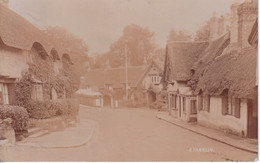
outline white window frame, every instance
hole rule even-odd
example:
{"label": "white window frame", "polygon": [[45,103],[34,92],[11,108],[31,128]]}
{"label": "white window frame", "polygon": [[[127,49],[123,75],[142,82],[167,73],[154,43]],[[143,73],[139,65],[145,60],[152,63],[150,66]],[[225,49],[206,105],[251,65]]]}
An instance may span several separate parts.
{"label": "white window frame", "polygon": [[2,104],[7,104],[8,106],[9,102],[9,98],[8,85],[4,83],[0,83],[0,90],[2,98]]}

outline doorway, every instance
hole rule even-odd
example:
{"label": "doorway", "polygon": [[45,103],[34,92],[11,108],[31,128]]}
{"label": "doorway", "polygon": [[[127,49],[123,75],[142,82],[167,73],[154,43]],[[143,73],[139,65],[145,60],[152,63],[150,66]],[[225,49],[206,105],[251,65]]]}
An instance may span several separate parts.
{"label": "doorway", "polygon": [[103,97],[104,107],[110,108],[111,106],[111,97],[107,95],[106,95],[104,96]]}
{"label": "doorway", "polygon": [[257,109],[258,104],[258,100],[256,99],[252,100],[248,100],[248,115],[247,132],[247,137],[250,138],[257,138],[258,136],[258,107]]}

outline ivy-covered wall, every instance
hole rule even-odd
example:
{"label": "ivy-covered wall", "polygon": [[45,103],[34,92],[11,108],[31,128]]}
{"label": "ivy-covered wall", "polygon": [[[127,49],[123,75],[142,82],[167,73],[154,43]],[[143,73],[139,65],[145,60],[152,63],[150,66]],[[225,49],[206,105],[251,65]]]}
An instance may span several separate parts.
{"label": "ivy-covered wall", "polygon": [[31,62],[28,63],[29,67],[27,71],[23,73],[22,78],[17,82],[15,90],[16,102],[19,106],[27,107],[28,104],[32,99],[31,95],[33,87],[36,81],[41,81],[42,85],[43,95],[43,101],[49,100],[53,100],[51,98],[52,88],[57,92],[58,99],[69,98],[74,97],[74,93],[77,89],[73,76],[73,66],[67,59],[55,60],[62,63],[62,69],[60,69],[58,73],[54,71],[54,60],[51,55],[49,55],[45,52],[34,47],[29,51],[29,55],[31,58]]}

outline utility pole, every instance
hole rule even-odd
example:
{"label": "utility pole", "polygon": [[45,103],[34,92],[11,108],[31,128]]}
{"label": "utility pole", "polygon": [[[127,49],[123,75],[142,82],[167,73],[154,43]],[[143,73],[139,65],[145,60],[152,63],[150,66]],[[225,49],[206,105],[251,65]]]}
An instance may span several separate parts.
{"label": "utility pole", "polygon": [[125,58],[126,72],[126,99],[128,99],[128,76],[127,63],[128,65],[127,60],[127,39],[125,42]]}

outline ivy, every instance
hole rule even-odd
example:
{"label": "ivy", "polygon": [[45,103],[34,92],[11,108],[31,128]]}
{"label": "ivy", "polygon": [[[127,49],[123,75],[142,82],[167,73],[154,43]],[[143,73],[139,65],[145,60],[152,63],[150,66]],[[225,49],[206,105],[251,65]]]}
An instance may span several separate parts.
{"label": "ivy", "polygon": [[71,65],[67,62],[63,60],[63,67],[58,74],[55,74],[54,69],[54,64],[53,60],[51,56],[47,56],[44,60],[39,54],[35,54],[36,50],[31,51],[32,60],[33,62],[28,64],[29,66],[28,71],[24,73],[21,79],[17,83],[15,89],[16,105],[25,107],[26,108],[30,108],[30,104],[32,103],[31,93],[32,93],[33,86],[35,79],[42,81],[43,95],[43,100],[47,101],[51,100],[51,90],[54,89],[57,93],[59,98],[63,98],[66,90],[66,97],[69,98],[73,97],[74,93],[77,89],[77,84],[73,75],[73,69]]}

